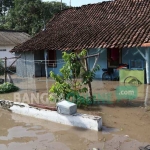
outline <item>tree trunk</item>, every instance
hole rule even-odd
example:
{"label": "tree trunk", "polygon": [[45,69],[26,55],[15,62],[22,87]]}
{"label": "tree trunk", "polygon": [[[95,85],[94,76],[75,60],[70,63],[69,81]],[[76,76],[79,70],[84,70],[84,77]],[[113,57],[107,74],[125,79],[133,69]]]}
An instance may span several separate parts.
{"label": "tree trunk", "polygon": [[[88,83],[88,90],[90,97],[90,99],[93,105],[93,99],[92,88],[90,80]],[[88,68],[88,66],[87,57],[85,60],[86,71],[90,70]]]}

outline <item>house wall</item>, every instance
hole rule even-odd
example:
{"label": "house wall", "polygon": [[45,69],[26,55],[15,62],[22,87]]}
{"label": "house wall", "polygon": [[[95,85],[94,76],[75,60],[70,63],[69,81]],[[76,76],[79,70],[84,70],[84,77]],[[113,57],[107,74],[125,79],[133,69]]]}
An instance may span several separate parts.
{"label": "house wall", "polygon": [[[107,58],[107,50],[105,49],[89,49],[88,51],[88,55],[98,53],[96,52],[102,50],[102,54],[101,52],[100,56],[98,60],[98,63],[96,63],[100,65],[100,70],[96,72],[96,78],[101,78],[102,74],[103,73],[102,68],[107,68],[107,60],[106,62]],[[56,54],[57,54],[57,58],[58,62],[57,63],[57,67],[55,68],[51,67],[47,67],[48,77],[51,70],[52,71],[56,74],[59,74],[60,72],[59,73],[60,67],[61,69],[64,64],[61,60],[62,60],[62,53],[61,51],[57,51]],[[89,68],[92,69],[93,66],[95,61],[95,57],[91,58],[88,59],[89,64]]]}
{"label": "house wall", "polygon": [[[15,56],[15,53],[10,53],[9,51],[13,48],[15,47],[13,46],[0,46],[0,54],[0,58],[6,58],[4,57],[10,58]],[[12,60],[7,60],[7,65],[10,66],[14,60],[15,59],[10,59]],[[1,50],[5,49],[7,50],[5,51],[1,51]],[[14,65],[15,67],[15,64]]]}
{"label": "house wall", "polygon": [[[141,55],[138,51],[137,53],[137,48],[125,48],[122,50],[122,63],[126,63],[129,64],[129,61],[132,60],[136,60],[140,59],[144,61],[144,68],[145,66],[145,60]],[[145,49],[147,48],[141,47],[138,48],[145,56]]]}
{"label": "house wall", "polygon": [[[95,78],[100,79],[98,78],[102,78],[103,71],[102,70],[103,68],[107,68],[107,50],[105,49],[101,49],[97,48],[99,49],[89,49],[88,51],[88,55],[95,54],[98,52],[101,52],[98,60],[97,65],[101,66],[100,67],[100,70],[96,72],[96,74]],[[89,68],[92,69],[95,62],[95,57],[90,57],[92,58],[88,58]]]}
{"label": "house wall", "polygon": [[33,77],[35,76],[35,72],[34,57],[34,53],[30,52],[24,52],[20,53],[18,52],[14,55],[19,56],[21,53],[21,58],[17,60],[16,65],[16,72],[18,76],[23,77]]}
{"label": "house wall", "polygon": [[[139,52],[137,52],[137,48],[124,48],[123,50],[122,48],[122,63],[126,63],[129,64],[129,61],[132,60],[143,60],[144,66],[145,68],[145,59],[143,58]],[[96,77],[94,78],[102,78],[103,71],[102,70],[103,68],[107,68],[107,49],[89,49],[88,51],[88,55],[93,54],[94,54],[99,51],[103,52],[101,54],[100,52],[100,56],[97,63],[100,66],[100,70],[96,72]],[[91,57],[93,58],[89,58],[90,69],[92,69],[93,65],[95,61],[95,57]],[[145,56],[145,49],[147,48],[141,47],[138,48]],[[119,75],[119,70],[114,70],[114,72],[113,76],[115,77]]]}
{"label": "house wall", "polygon": [[[102,49],[98,48],[96,49],[89,49],[88,51],[88,55],[95,54],[98,52],[101,52],[97,63],[100,67],[100,70],[96,72],[96,74],[95,78],[100,79],[102,78],[103,71],[102,70],[103,68],[107,68],[107,49]],[[123,49],[122,50],[122,63],[126,63],[129,64],[129,60],[135,60],[139,59],[143,60],[144,64],[145,67],[145,61],[143,57],[142,57],[140,53],[138,53],[136,48],[125,48]],[[63,65],[64,64],[60,62],[59,64],[59,61],[56,68],[48,68],[48,74],[49,76],[49,72],[52,71],[57,74],[59,74],[59,70]],[[89,67],[91,70],[93,66],[95,61],[95,57],[90,57],[92,58],[88,58]],[[62,53],[61,51],[57,51],[57,60],[62,59]],[[145,55],[145,49],[147,48],[143,48],[139,47],[138,49]],[[119,75],[119,71],[117,70],[115,70],[114,75],[114,77]]]}

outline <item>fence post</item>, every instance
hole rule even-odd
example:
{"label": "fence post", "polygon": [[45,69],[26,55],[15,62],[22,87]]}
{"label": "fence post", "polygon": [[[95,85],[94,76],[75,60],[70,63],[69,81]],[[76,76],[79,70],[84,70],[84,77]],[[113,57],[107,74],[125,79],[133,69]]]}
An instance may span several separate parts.
{"label": "fence post", "polygon": [[5,75],[5,84],[7,81],[7,57],[5,57],[5,67],[4,65],[5,69],[5,73],[4,71]]}
{"label": "fence post", "polygon": [[150,61],[150,57],[149,59],[150,53],[150,48],[148,48],[145,50],[146,60],[146,76],[147,84],[150,84],[150,73],[149,75],[150,71],[150,63],[149,65]]}

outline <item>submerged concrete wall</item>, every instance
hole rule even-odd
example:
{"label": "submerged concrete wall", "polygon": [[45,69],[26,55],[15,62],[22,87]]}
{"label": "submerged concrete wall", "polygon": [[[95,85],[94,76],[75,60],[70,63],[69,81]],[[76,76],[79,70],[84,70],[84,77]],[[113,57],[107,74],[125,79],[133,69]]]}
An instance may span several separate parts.
{"label": "submerged concrete wall", "polygon": [[8,109],[15,113],[28,116],[37,118],[42,119],[43,119],[54,122],[66,125],[79,127],[87,129],[95,130],[98,131],[102,129],[102,118],[99,116],[94,116],[90,115],[82,114],[77,113],[73,115],[64,115],[60,114],[55,111],[54,111],[43,109],[38,108],[29,106],[28,104],[15,102],[9,101],[0,100],[0,104],[2,107],[3,108]]}

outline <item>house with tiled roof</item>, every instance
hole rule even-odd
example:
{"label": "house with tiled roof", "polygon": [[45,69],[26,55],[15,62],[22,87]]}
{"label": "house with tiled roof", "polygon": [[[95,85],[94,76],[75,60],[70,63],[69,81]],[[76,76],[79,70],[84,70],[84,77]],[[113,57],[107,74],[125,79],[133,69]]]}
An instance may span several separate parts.
{"label": "house with tiled roof", "polygon": [[[8,57],[6,58],[11,58],[15,56],[15,54],[13,53],[8,52],[16,46],[24,42],[25,42],[30,39],[30,35],[27,34],[23,32],[19,31],[9,30],[5,30],[1,29],[0,32],[0,59],[3,58]],[[15,60],[9,60],[9,62],[7,64],[8,66]]]}
{"label": "house with tiled roof", "polygon": [[[52,69],[55,73],[59,73],[59,70],[62,66],[64,64],[58,61],[62,59],[62,51],[79,51],[83,49],[87,49],[89,54],[100,52],[100,56],[98,62],[101,68],[96,74],[96,78],[101,78],[103,73],[102,68],[115,68],[121,63],[125,63],[130,64],[134,60],[139,60],[143,62],[139,65],[144,69],[145,67],[148,73],[150,61],[149,59],[150,55],[150,0],[112,0],[114,1],[101,2],[101,3],[85,5],[80,7],[71,8],[64,10],[57,14],[50,20],[46,26],[45,30],[41,31],[31,39],[16,47],[11,50],[11,52],[15,52],[17,56],[18,55],[23,54],[22,59],[26,58],[29,62],[27,68],[31,68],[26,73],[20,70],[23,68],[18,66],[18,74],[22,76],[42,76],[49,73]],[[36,60],[48,60],[52,62],[45,65],[41,63],[36,63]],[[94,62],[94,58],[89,58],[90,68]],[[147,73],[148,84],[149,82],[150,75]],[[25,61],[21,63],[23,67],[25,62]],[[32,61],[32,64],[29,63]]]}

